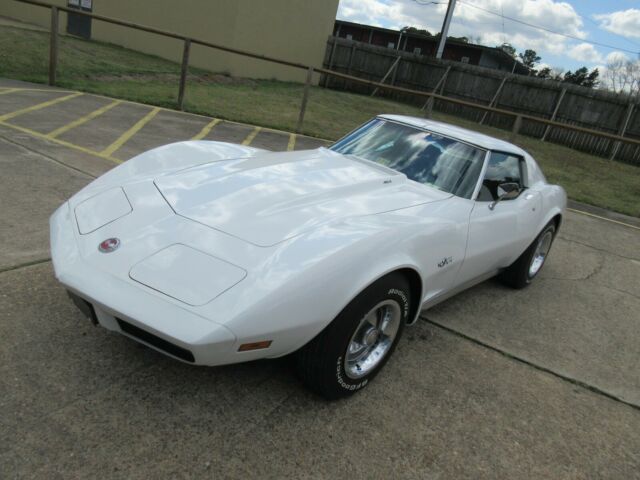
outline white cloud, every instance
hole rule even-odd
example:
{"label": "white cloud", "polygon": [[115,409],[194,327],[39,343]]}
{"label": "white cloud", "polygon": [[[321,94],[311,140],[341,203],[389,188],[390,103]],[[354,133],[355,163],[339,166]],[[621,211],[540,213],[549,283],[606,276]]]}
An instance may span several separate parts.
{"label": "white cloud", "polygon": [[[458,2],[449,35],[480,38],[481,43],[488,45],[498,45],[504,42],[511,43],[520,51],[527,49],[533,49],[542,54],[565,55],[573,43],[565,37],[502,19],[500,16],[472,7],[469,3],[490,11],[498,13],[555,31],[580,38],[587,38],[581,17],[568,2],[552,0],[523,0],[519,1],[489,0],[474,0],[468,3]],[[413,26],[426,29],[433,33],[439,33],[446,8],[445,1],[438,5],[422,4],[412,0],[340,0],[338,18],[345,20],[397,29],[406,26]]]}
{"label": "white cloud", "polygon": [[590,44],[586,43],[580,43],[570,48],[567,52],[568,56],[578,61],[590,63],[591,64],[601,62],[604,60],[602,54],[596,50],[594,46]]}
{"label": "white cloud", "polygon": [[595,15],[594,18],[600,22],[600,27],[611,32],[624,36],[640,38],[640,9],[631,8],[626,10],[613,12],[606,14]]}
{"label": "white cloud", "polygon": [[406,25],[417,26],[422,26],[422,24],[416,22],[404,9],[408,6],[406,1],[365,0],[341,0],[339,6],[338,14],[337,15],[339,19],[378,26],[399,29]]}
{"label": "white cloud", "polygon": [[606,56],[606,63],[609,64],[621,61],[628,61],[629,57],[625,54],[623,52],[617,51],[613,51]]}

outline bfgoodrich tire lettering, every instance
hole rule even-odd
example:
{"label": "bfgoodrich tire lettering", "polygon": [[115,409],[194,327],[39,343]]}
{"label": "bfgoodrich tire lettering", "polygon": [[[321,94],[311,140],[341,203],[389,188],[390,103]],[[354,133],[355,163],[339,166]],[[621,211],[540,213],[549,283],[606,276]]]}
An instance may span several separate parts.
{"label": "bfgoodrich tire lettering", "polygon": [[[408,280],[400,273],[392,273],[378,280],[361,293],[315,338],[297,353],[296,365],[299,376],[307,386],[328,399],[335,399],[348,396],[365,387],[382,369],[395,349],[410,313],[410,290]],[[365,359],[367,363],[360,366],[359,359]]]}

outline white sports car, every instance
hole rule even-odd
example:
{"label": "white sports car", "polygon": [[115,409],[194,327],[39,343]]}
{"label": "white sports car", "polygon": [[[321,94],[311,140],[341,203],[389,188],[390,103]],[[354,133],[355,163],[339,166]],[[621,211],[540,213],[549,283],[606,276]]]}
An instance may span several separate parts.
{"label": "white sports car", "polygon": [[405,325],[415,322],[421,310],[496,274],[515,288],[525,287],[539,273],[562,219],[567,199],[562,187],[548,184],[532,156],[512,144],[446,124],[411,117],[384,115],[372,120],[326,149],[275,153],[237,145],[206,141],[179,142],[145,152],[98,178],[61,206],[51,217],[51,250],[56,275],[74,301],[94,322],[183,361],[203,365],[220,365],[294,354],[302,381],[328,398],[344,397],[364,387],[381,369],[392,354]]}

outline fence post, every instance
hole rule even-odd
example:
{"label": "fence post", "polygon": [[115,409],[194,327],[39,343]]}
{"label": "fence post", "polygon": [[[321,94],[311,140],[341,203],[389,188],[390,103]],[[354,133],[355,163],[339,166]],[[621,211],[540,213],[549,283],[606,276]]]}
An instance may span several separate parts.
{"label": "fence post", "polygon": [[[398,56],[396,60],[394,61],[389,69],[385,74],[382,79],[379,83],[384,83],[392,71],[396,68],[398,64],[401,59],[401,56]],[[375,87],[375,88],[371,94],[371,97],[375,96],[379,89],[379,87]]]}
{"label": "fence post", "polygon": [[522,115],[518,114],[515,119],[513,126],[512,131],[510,135],[509,140],[511,142],[515,141],[517,135],[522,125]]}
{"label": "fence post", "polygon": [[49,85],[54,86],[56,82],[56,75],[58,52],[58,12],[58,8],[52,5],[51,10],[50,41],[49,70]]}
{"label": "fence post", "polygon": [[[629,103],[627,110],[625,119],[619,132],[619,134],[622,138],[626,132],[627,127],[629,123],[634,110],[635,104],[633,103]],[[620,142],[616,141],[613,145],[609,160],[612,161],[614,160],[620,146]]]}
{"label": "fence post", "polygon": [[[336,47],[337,42],[337,38],[333,36],[333,41],[330,53],[328,66],[328,70],[332,70],[333,68],[334,57],[337,46]],[[322,85],[323,87],[327,87],[329,82],[329,78],[330,76],[325,74],[323,80]]]}
{"label": "fence post", "polygon": [[179,86],[178,99],[178,107],[180,111],[184,110],[184,98],[185,92],[186,82],[188,71],[189,56],[190,50],[191,41],[188,37],[184,40],[183,57],[182,55],[181,73]]}
{"label": "fence post", "polygon": [[353,43],[351,47],[348,64],[347,69],[347,75],[350,75],[354,57],[356,52],[357,48],[355,43]]}
{"label": "fence post", "polygon": [[[566,93],[567,89],[563,88],[561,92],[553,112],[551,118],[549,120],[554,121],[559,110],[561,104]],[[551,129],[551,125],[547,125],[545,129],[544,133],[541,139],[544,142]]]}
{"label": "fence post", "polygon": [[301,133],[307,104],[309,95],[310,84],[312,79],[313,71],[313,67],[309,67],[307,72],[306,83],[305,83],[303,96],[300,109],[299,116],[296,128],[296,133]]}
{"label": "fence post", "polygon": [[[449,73],[452,67],[449,65],[440,79],[432,91],[432,93],[436,94],[439,88],[440,91],[441,96],[444,92],[444,87]],[[424,110],[426,109],[425,118],[431,118],[432,116],[433,108],[435,100],[433,97],[429,97],[421,109]]]}
{"label": "fence post", "polygon": [[[355,42],[354,42],[351,47],[349,59],[347,69],[347,75],[351,75],[351,71],[353,63],[357,48]],[[348,88],[348,83],[346,80],[343,87],[346,91]]]}
{"label": "fence post", "polygon": [[[503,78],[499,86],[491,100],[489,104],[489,107],[494,107],[498,100],[500,94],[506,82],[509,77],[509,75],[508,75],[504,77]],[[481,125],[483,124],[489,112],[485,111],[479,123]]]}
{"label": "fence post", "polygon": [[397,64],[395,69],[394,69],[390,83],[393,87],[395,85],[398,71],[399,71],[400,65],[402,61],[402,59],[400,59]]}

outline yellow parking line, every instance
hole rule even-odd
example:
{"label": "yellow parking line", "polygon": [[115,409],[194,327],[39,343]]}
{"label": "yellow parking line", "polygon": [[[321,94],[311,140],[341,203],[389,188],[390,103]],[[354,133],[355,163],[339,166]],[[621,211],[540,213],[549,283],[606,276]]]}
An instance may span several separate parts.
{"label": "yellow parking line", "polygon": [[152,119],[154,118],[161,109],[158,107],[154,108],[146,115],[128,130],[124,133],[114,142],[106,148],[100,153],[103,155],[110,156],[116,151]]}
{"label": "yellow parking line", "polygon": [[84,95],[79,92],[73,94],[58,98],[45,102],[29,107],[22,109],[9,113],[0,116],[0,122],[3,122],[7,120],[18,116],[23,114],[37,110],[54,105],[79,96]]}
{"label": "yellow parking line", "polygon": [[9,89],[1,91],[0,94],[1,95],[12,93],[22,90],[23,89],[17,88],[9,88]]}
{"label": "yellow parking line", "polygon": [[251,144],[251,143],[262,128],[263,127],[255,127],[253,130],[246,138],[241,144],[247,146]]}
{"label": "yellow parking line", "polygon": [[[187,115],[206,119],[210,119],[212,118],[205,115],[190,112],[186,112],[163,107],[157,107],[162,111]],[[64,93],[75,92],[70,90],[59,90],[31,88],[20,88],[20,90],[27,91],[57,92]],[[265,127],[261,127],[262,130],[272,132],[289,134],[290,132],[282,130]],[[332,144],[335,140],[316,137],[309,137],[305,135],[296,134],[298,136],[312,138],[315,140],[321,140]],[[124,100],[125,103],[134,105],[138,105],[146,107],[150,107],[151,105],[139,102],[128,100]],[[89,94],[94,97],[107,99],[113,101],[113,97],[87,92]],[[230,120],[225,120],[225,123],[228,123],[245,126],[253,126],[253,125]]]}
{"label": "yellow parking line", "polygon": [[108,111],[122,102],[121,100],[116,100],[111,103],[100,108],[92,112],[87,115],[82,117],[47,134],[47,138],[52,138],[56,137],[65,132],[69,130],[77,127],[103,114]]}
{"label": "yellow parking line", "polygon": [[118,164],[123,162],[120,160],[115,158],[90,149],[86,148],[55,138],[51,138],[46,135],[36,131],[16,125],[0,121],[0,125],[9,128],[26,133],[33,136],[47,140],[51,142],[89,154],[103,158]]}
{"label": "yellow parking line", "polygon": [[216,125],[222,120],[219,119],[214,119],[206,125],[198,134],[194,136],[191,140],[200,140],[206,137],[212,129]]}
{"label": "yellow parking line", "polygon": [[640,230],[640,227],[619,221],[604,217],[587,212],[570,208],[567,208],[567,210],[576,213],[582,214],[587,216],[614,223],[635,229]]}
{"label": "yellow parking line", "polygon": [[293,151],[295,146],[296,140],[296,134],[292,133],[289,134],[289,139],[287,149],[287,151]]}
{"label": "yellow parking line", "polygon": [[[19,87],[21,88],[16,88],[16,90],[28,91],[47,92],[51,92],[56,93],[54,92],[63,93],[74,93],[78,92],[74,90],[69,90],[53,88],[46,89],[42,88],[29,88]],[[4,87],[7,88],[9,87]]]}

